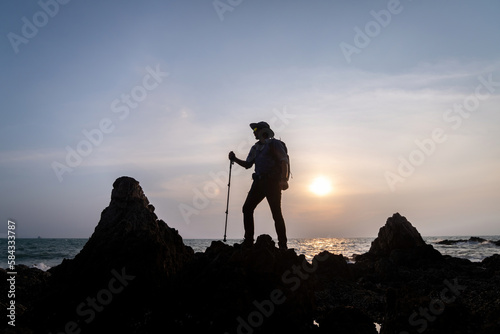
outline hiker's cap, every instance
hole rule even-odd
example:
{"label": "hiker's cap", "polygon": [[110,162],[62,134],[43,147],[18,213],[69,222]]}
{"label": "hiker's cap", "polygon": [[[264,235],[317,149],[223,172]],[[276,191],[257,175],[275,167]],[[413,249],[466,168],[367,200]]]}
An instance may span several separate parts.
{"label": "hiker's cap", "polygon": [[274,133],[270,128],[269,124],[267,122],[261,121],[262,122],[255,123],[251,123],[250,126],[252,128],[253,132],[257,132],[256,131],[261,129],[265,129],[269,136],[267,137],[272,138],[274,137]]}

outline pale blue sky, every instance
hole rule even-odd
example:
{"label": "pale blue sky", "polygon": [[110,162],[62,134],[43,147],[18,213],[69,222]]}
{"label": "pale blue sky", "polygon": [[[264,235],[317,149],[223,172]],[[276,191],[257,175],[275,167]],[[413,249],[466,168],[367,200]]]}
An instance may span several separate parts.
{"label": "pale blue sky", "polygon": [[[242,0],[233,9],[218,13],[212,1],[83,1],[6,1],[0,4],[2,118],[0,128],[0,220],[15,219],[20,237],[89,237],[110,199],[113,180],[125,174],[138,179],[159,216],[186,238],[222,238],[224,225],[226,198],[227,153],[232,150],[244,159],[253,141],[249,123],[263,120],[269,122],[289,148],[294,177],[282,200],[289,237],[375,236],[387,217],[398,211],[407,217],[423,235],[475,235],[500,234],[500,173],[500,43],[499,1],[283,1]],[[228,225],[228,238],[243,237],[241,207],[251,182],[251,172],[234,166]],[[267,203],[263,202],[256,212],[256,234],[275,234]],[[308,185],[320,174],[332,181],[333,192],[320,198],[308,191]],[[68,148],[86,153],[71,167],[67,163]],[[72,171],[55,173],[53,165],[70,167]],[[358,49],[346,57],[341,45]],[[92,145],[83,132],[94,134]]]}

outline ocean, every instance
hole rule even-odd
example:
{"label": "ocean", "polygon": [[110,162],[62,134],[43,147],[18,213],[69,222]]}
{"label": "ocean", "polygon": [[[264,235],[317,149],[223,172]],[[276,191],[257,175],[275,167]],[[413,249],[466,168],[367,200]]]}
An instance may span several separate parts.
{"label": "ocean", "polygon": [[[64,258],[71,259],[75,257],[84,246],[88,239],[59,238],[55,239],[28,239],[18,238],[15,243],[15,263],[46,270],[61,263]],[[311,261],[315,255],[325,250],[335,254],[341,254],[353,262],[353,255],[367,252],[375,238],[324,238],[290,239],[287,247],[295,249],[296,254],[304,254],[307,260]],[[442,245],[436,243],[443,240],[468,240],[470,236],[444,236],[442,237],[424,237],[425,241],[443,254],[478,262],[494,254],[500,254],[500,247],[487,241],[483,242],[461,242],[450,245]],[[184,239],[185,244],[192,247],[195,252],[204,252],[214,239]],[[0,242],[0,248],[3,255],[0,260],[0,268],[7,268],[9,255],[7,244],[7,239],[3,238]],[[495,241],[500,240],[500,236],[477,236],[484,239]],[[227,244],[232,245],[242,241],[236,239],[227,240]]]}

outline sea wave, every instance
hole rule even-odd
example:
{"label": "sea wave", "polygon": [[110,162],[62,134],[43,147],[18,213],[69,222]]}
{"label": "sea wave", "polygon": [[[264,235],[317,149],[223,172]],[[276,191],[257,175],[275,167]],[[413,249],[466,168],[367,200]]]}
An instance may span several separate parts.
{"label": "sea wave", "polygon": [[[454,236],[448,237],[444,236],[423,238],[427,243],[432,245],[436,249],[444,255],[467,259],[473,262],[481,262],[484,258],[489,257],[495,254],[500,254],[500,247],[495,244],[495,241],[500,239],[500,236],[496,235],[492,236],[476,236],[472,237],[468,236]],[[455,243],[442,244],[443,241],[459,241]],[[485,241],[477,241],[483,239]]]}
{"label": "sea wave", "polygon": [[42,262],[39,263],[31,265],[33,266],[31,267],[35,268],[45,271],[49,270],[52,267],[50,266],[49,266]]}

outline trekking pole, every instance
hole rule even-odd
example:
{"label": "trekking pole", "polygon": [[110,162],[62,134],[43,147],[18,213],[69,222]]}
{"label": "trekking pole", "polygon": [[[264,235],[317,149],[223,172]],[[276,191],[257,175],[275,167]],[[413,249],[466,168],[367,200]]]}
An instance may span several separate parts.
{"label": "trekking pole", "polygon": [[228,185],[227,202],[225,214],[226,214],[225,222],[225,226],[224,237],[223,241],[226,242],[227,221],[228,217],[229,196],[230,192],[231,174],[231,172],[233,163],[232,159],[230,162],[229,173]]}

